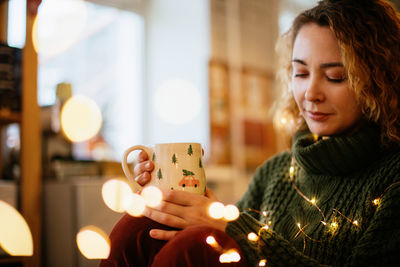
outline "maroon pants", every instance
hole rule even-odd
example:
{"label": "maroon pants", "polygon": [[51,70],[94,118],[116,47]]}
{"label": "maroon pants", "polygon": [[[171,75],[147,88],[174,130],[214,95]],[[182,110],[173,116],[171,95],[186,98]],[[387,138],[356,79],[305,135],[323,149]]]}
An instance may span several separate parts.
{"label": "maroon pants", "polygon": [[[184,267],[209,266],[232,266],[241,267],[248,266],[240,249],[236,242],[228,235],[224,232],[207,226],[192,226],[178,232],[175,237],[168,241],[163,241],[154,239],[149,236],[150,229],[157,229],[174,230],[174,229],[160,224],[145,217],[136,218],[126,214],[114,227],[110,235],[111,247],[111,251],[108,259],[100,261],[100,267],[131,266],[144,267],[148,266],[157,267],[176,267],[180,266]],[[220,263],[219,258],[222,253],[234,247],[239,253],[241,258],[239,262],[231,263]],[[206,238],[211,235],[214,237],[221,248],[214,248],[206,243]]]}

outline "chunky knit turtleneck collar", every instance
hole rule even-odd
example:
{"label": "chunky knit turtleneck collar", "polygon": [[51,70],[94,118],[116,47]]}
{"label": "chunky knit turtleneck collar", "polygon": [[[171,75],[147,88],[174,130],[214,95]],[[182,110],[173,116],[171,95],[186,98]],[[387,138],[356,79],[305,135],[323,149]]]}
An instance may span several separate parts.
{"label": "chunky knit turtleneck collar", "polygon": [[292,148],[292,152],[298,165],[310,173],[332,175],[340,175],[350,173],[368,165],[373,161],[378,158],[381,153],[379,131],[375,126],[368,125],[353,135],[349,136],[337,136],[315,141],[312,135],[309,131],[300,131],[294,136],[294,140]]}

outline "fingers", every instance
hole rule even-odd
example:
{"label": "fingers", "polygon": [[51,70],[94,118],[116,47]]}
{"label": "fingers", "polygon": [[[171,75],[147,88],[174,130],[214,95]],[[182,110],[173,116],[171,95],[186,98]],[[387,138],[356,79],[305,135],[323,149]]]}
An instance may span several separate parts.
{"label": "fingers", "polygon": [[149,233],[152,238],[162,240],[169,240],[174,237],[177,233],[179,231],[169,231],[157,229],[151,229]]}
{"label": "fingers", "polygon": [[144,186],[150,181],[151,177],[150,173],[149,172],[145,172],[141,174],[135,178],[135,181],[141,185],[142,186]]}
{"label": "fingers", "polygon": [[144,173],[147,172],[151,172],[154,168],[154,163],[152,161],[146,160],[148,161],[143,161],[136,164],[134,168],[134,172],[135,176],[139,176]]}
{"label": "fingers", "polygon": [[215,201],[219,201],[215,195],[210,189],[206,188],[205,196],[209,198],[210,200]]}
{"label": "fingers", "polygon": [[183,229],[187,226],[187,222],[182,218],[169,214],[162,212],[158,210],[147,207],[144,211],[143,214],[145,216],[161,224],[163,224],[171,227]]}
{"label": "fingers", "polygon": [[165,201],[174,203],[178,205],[189,206],[197,205],[202,202],[208,201],[209,200],[205,196],[191,193],[178,190],[175,190],[161,189],[163,194],[163,200]]}
{"label": "fingers", "polygon": [[137,158],[137,161],[140,162],[147,161],[148,159],[148,154],[144,151],[142,150],[139,154]]}

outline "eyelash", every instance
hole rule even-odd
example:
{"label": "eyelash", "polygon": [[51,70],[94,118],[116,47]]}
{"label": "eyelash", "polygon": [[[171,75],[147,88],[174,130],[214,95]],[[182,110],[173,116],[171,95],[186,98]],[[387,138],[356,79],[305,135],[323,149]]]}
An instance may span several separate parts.
{"label": "eyelash", "polygon": [[[334,79],[327,77],[327,80],[330,82],[336,83],[340,83],[344,81],[346,79],[344,78]],[[294,77],[297,77],[302,78],[307,76],[309,74],[295,74]]]}

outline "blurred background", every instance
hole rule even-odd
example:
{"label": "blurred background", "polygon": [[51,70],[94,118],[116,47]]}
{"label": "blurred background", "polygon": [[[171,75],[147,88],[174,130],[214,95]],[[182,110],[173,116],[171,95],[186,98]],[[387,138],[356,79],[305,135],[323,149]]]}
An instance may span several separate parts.
{"label": "blurred background", "polygon": [[21,212],[31,228],[34,248],[33,256],[11,258],[4,251],[0,252],[0,266],[97,266],[98,261],[85,259],[78,251],[74,236],[82,226],[93,224],[101,227],[107,234],[121,215],[108,209],[102,200],[101,189],[104,182],[111,178],[124,176],[120,164],[124,150],[132,145],[174,142],[199,142],[205,150],[204,160],[208,185],[224,203],[235,203],[244,192],[255,169],[272,155],[287,148],[288,144],[272,126],[271,112],[278,89],[275,84],[276,62],[274,47],[278,36],[287,30],[296,14],[316,4],[317,0],[52,0],[0,0],[0,149],[0,200],[7,202]]}

